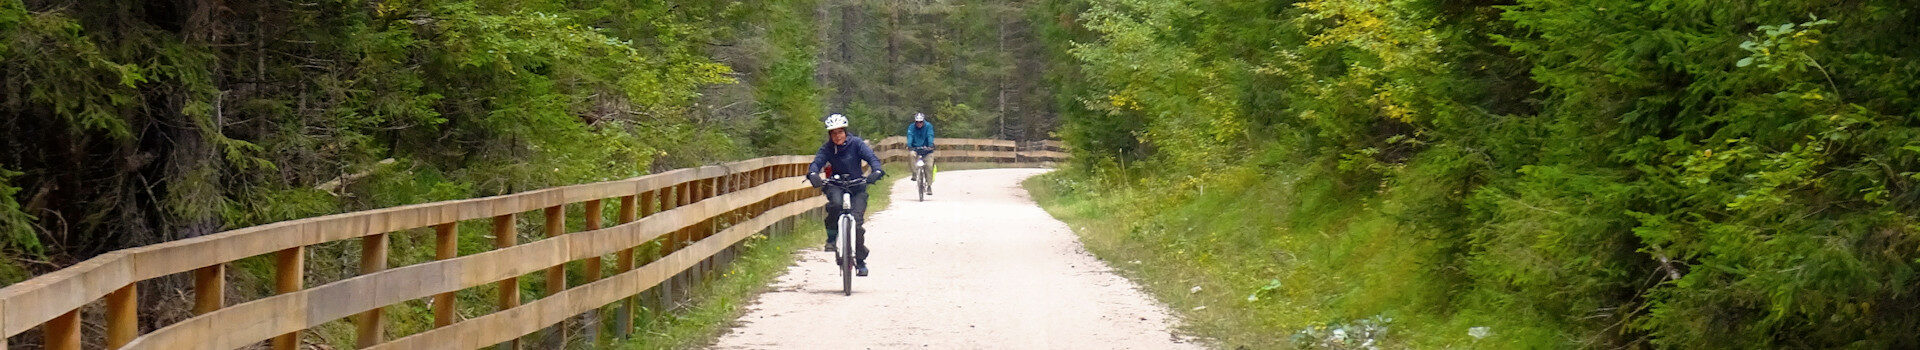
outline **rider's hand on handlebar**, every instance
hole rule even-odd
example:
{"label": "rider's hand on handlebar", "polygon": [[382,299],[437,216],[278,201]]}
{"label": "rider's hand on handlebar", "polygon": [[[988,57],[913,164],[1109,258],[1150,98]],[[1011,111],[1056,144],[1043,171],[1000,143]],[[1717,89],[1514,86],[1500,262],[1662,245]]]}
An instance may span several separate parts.
{"label": "rider's hand on handlebar", "polygon": [[820,180],[821,186],[847,187],[864,184],[867,182],[864,178],[856,177],[849,175],[837,175]]}

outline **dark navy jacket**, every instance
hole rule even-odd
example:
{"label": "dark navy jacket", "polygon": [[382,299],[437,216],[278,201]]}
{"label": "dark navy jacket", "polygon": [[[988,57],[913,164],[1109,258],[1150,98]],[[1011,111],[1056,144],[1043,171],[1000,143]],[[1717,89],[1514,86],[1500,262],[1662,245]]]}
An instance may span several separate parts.
{"label": "dark navy jacket", "polygon": [[[847,174],[858,176],[867,176],[862,171],[861,163],[862,159],[876,172],[880,172],[882,165],[879,159],[863,139],[849,135],[845,145],[835,145],[830,140],[822,144],[809,168],[809,173],[819,173],[825,165],[831,165],[833,169],[833,174],[824,174],[828,176]],[[878,181],[878,178],[870,178],[869,181]]]}

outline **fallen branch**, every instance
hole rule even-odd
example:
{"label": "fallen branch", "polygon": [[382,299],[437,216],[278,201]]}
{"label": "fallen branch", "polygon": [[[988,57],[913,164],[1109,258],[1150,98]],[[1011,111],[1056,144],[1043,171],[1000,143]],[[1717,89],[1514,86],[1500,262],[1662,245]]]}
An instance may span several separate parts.
{"label": "fallen branch", "polygon": [[395,159],[387,158],[376,163],[374,167],[357,173],[344,175],[340,177],[321,183],[313,188],[338,196],[337,191],[343,188],[347,184],[370,175],[374,172],[385,166],[395,163]]}

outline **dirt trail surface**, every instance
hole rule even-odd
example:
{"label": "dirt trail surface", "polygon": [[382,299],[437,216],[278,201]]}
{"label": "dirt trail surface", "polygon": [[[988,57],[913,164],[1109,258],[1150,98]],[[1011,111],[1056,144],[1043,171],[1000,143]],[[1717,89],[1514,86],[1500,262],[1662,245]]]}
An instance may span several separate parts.
{"label": "dirt trail surface", "polygon": [[828,253],[817,247],[803,250],[798,262],[749,308],[740,325],[717,341],[717,349],[1197,349],[1202,345],[1170,331],[1174,321],[1165,308],[1086,252],[1065,224],[1056,220],[1036,205],[1018,183],[1046,169],[997,169],[941,172],[934,193],[926,202],[915,201],[911,180],[895,181],[891,208],[871,214],[868,222],[871,277],[855,277],[852,297],[841,295],[841,278]]}

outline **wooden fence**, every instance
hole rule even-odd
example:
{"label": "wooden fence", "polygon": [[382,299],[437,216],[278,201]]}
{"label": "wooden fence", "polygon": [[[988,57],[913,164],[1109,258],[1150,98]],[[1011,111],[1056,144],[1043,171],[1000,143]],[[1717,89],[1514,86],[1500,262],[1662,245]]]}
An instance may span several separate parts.
{"label": "wooden fence", "polygon": [[[1064,160],[1068,158],[1065,148],[1057,141],[1043,141],[1021,142],[1006,140],[976,139],[938,139],[933,161],[940,162],[971,162],[1047,164]],[[904,137],[896,136],[880,140],[874,147],[877,155],[887,162],[911,160],[911,152],[906,145]]]}
{"label": "wooden fence", "polygon": [[[760,232],[789,230],[803,215],[817,215],[825,200],[802,180],[811,156],[774,156],[704,167],[677,170],[630,179],[562,187],[468,200],[445,201],[287,221],[116,251],[0,289],[0,328],[8,338],[39,327],[47,349],[82,348],[82,307],[104,301],[104,346],[111,349],[232,349],[269,341],[275,349],[295,349],[302,331],[353,316],[358,347],[388,349],[445,348],[473,349],[496,344],[515,346],[520,337],[615,303],[622,332],[632,318],[637,296],[650,290],[662,298],[695,283],[739,242]],[[192,317],[142,334],[139,325],[137,281],[190,272],[193,282],[191,302]],[[1066,158],[1057,143],[1020,143],[996,140],[942,139],[938,158],[945,161],[1016,163],[1054,162]],[[347,240],[361,242],[360,275],[316,286],[303,286],[308,246]],[[276,295],[225,306],[227,266],[238,259],[272,255]],[[395,339],[383,339],[382,307],[432,297],[433,329]],[[402,267],[387,267],[390,233],[434,227],[436,260]],[[499,286],[495,312],[467,319],[455,319],[456,291],[490,284]],[[494,250],[457,255],[457,226],[468,220],[492,220]],[[546,239],[523,243],[516,242],[515,215],[537,210],[544,214]],[[544,271],[548,293],[521,305],[519,276]],[[884,139],[874,147],[891,161],[908,158],[903,138]],[[582,206],[586,230],[566,233],[566,207]],[[602,201],[619,200],[618,222],[605,226]],[[581,261],[583,278],[568,280],[567,263]],[[601,276],[608,255],[615,256],[613,275]],[[658,254],[636,255],[636,247],[659,247]]]}

